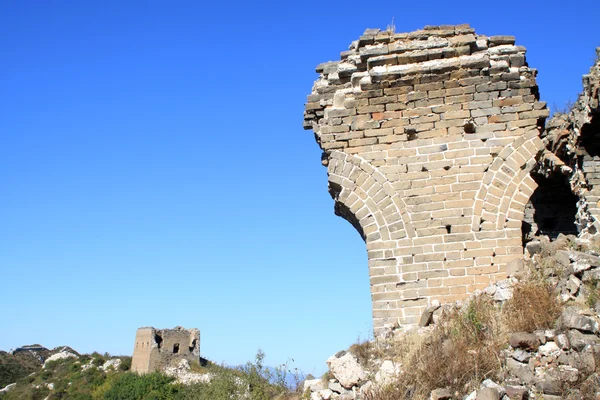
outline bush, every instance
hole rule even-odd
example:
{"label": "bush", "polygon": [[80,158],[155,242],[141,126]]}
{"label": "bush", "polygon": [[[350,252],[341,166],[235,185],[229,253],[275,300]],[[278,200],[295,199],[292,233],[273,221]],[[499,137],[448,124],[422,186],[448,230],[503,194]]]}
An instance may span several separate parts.
{"label": "bush", "polygon": [[517,332],[521,331],[530,332],[540,329],[552,328],[561,311],[561,306],[556,296],[546,284],[539,282],[526,282],[516,286],[513,290],[513,297],[505,303],[503,310],[508,328],[513,332]]}
{"label": "bush", "polygon": [[121,359],[121,363],[119,366],[119,370],[122,371],[128,371],[131,369],[132,359],[131,357],[120,357]]}
{"label": "bush", "polygon": [[375,343],[371,341],[367,340],[362,341],[359,339],[356,344],[350,345],[349,352],[356,357],[359,363],[363,366],[368,366],[369,360],[375,355],[377,351]]}
{"label": "bush", "polygon": [[111,387],[104,394],[104,400],[169,400],[174,399],[177,392],[177,386],[171,385],[173,378],[157,373],[143,375],[139,375],[130,372],[124,374],[117,378]]}
{"label": "bush", "polygon": [[[422,338],[416,334],[407,336],[397,344],[394,352],[400,356],[396,361],[402,365],[403,372],[396,381],[386,387],[374,389],[365,395],[366,400],[392,400],[408,398],[413,399],[428,399],[432,390],[439,388],[448,388],[460,398],[477,387],[482,380],[488,378],[494,379],[499,375],[502,365],[499,355],[507,336],[500,319],[498,311],[488,298],[479,297],[470,301],[463,309],[451,311],[440,320],[428,337]],[[403,357],[401,353],[402,348],[406,352]]]}

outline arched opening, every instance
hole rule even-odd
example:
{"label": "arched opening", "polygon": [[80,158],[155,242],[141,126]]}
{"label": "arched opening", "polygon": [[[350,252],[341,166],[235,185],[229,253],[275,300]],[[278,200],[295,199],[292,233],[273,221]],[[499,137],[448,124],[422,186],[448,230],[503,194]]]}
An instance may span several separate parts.
{"label": "arched opening", "polygon": [[334,214],[343,218],[349,222],[356,230],[362,238],[364,240],[366,240],[366,236],[361,226],[359,221],[354,214],[346,205],[339,201],[337,199],[342,190],[341,186],[333,182],[329,182],[329,192],[331,196],[334,200]]}
{"label": "arched opening", "polygon": [[180,347],[179,343],[175,343],[173,346],[173,354],[178,354],[179,352],[179,345]]}
{"label": "arched opening", "polygon": [[163,338],[158,334],[155,334],[154,336],[154,340],[157,344],[159,349],[163,348],[162,347]]}
{"label": "arched opening", "polygon": [[196,339],[192,339],[194,340],[192,341],[190,346],[189,347],[189,352],[192,353],[195,349],[197,344],[197,340]]}
{"label": "arched opening", "polygon": [[538,185],[526,206],[522,225],[523,245],[538,235],[546,235],[552,240],[556,238],[561,233],[566,235],[578,233],[576,222],[577,204],[579,198],[572,192],[566,176],[558,173],[553,173],[548,176],[535,173],[530,174]]}

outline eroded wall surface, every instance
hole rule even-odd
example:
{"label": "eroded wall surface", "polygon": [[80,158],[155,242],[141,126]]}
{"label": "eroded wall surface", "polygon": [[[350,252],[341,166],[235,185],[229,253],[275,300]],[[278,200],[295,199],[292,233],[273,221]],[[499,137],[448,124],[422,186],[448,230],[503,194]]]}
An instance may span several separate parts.
{"label": "eroded wall surface", "polygon": [[583,89],[576,102],[568,113],[555,115],[547,124],[547,131],[543,139],[546,147],[538,173],[546,176],[561,175],[567,179],[573,193],[578,197],[575,222],[582,238],[590,238],[600,233],[600,224],[598,220],[600,216],[600,97],[600,47],[596,49],[597,55],[596,62],[582,79]]}
{"label": "eroded wall surface", "polygon": [[172,365],[180,360],[185,359],[191,362],[198,362],[200,355],[200,331],[197,329],[186,329],[182,327],[176,327],[173,329],[158,329],[151,327],[142,327],[137,330],[136,335],[131,369],[135,372],[140,373],[149,373],[157,371],[164,371],[164,368]]}
{"label": "eroded wall surface", "polygon": [[505,277],[507,264],[523,257],[521,230],[524,208],[537,185],[529,175],[544,147],[539,135],[548,113],[545,103],[539,101],[535,70],[527,65],[524,47],[516,45],[514,37],[477,35],[468,25],[431,27],[415,32],[398,34],[379,30],[368,30],[341,55],[341,60],[317,66],[318,77],[305,107],[304,127],[313,130],[318,144],[324,151],[322,161],[327,167],[330,192],[335,201],[335,212],[348,220],[364,238],[367,247],[375,333],[389,323],[415,324],[426,306],[433,301],[445,303],[463,299],[492,282]]}

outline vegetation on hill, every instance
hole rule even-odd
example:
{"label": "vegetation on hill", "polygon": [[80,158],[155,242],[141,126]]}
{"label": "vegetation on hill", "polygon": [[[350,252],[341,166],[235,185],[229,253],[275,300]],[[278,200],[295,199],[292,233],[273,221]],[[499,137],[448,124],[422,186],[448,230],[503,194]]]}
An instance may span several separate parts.
{"label": "vegetation on hill", "polygon": [[0,388],[17,381],[19,379],[41,368],[42,362],[30,352],[24,352],[12,354],[0,350]]}
{"label": "vegetation on hill", "polygon": [[[192,371],[211,374],[210,382],[185,385],[176,382],[175,378],[161,373],[139,375],[129,371],[131,364],[131,357],[111,357],[95,353],[91,355],[83,355],[78,358],[66,358],[48,362],[46,367],[19,379],[13,389],[0,395],[0,400],[26,399],[30,400],[55,399],[90,400],[189,400],[193,399],[208,400],[245,398],[249,400],[298,399],[299,397],[287,382],[286,373],[283,369],[272,370],[264,366],[262,362],[264,354],[259,352],[255,361],[238,368],[229,368],[209,362],[207,366],[193,365]],[[116,367],[106,367],[106,361],[117,358],[122,362]]]}

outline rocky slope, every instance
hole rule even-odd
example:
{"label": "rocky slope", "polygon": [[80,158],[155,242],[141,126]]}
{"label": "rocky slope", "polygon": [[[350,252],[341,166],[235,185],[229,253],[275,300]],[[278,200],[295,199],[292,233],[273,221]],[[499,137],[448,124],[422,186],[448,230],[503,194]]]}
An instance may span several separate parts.
{"label": "rocky slope", "polygon": [[458,399],[469,400],[548,399],[600,399],[600,309],[600,258],[594,245],[571,236],[561,236],[553,242],[543,237],[526,245],[526,263],[512,266],[511,277],[480,292],[467,302],[445,307],[431,305],[421,317],[421,327],[408,330],[389,325],[385,333],[372,341],[356,344],[347,351],[340,352],[328,359],[329,373],[321,379],[307,380],[303,386],[310,400],[345,399],[385,400],[398,399]]}

